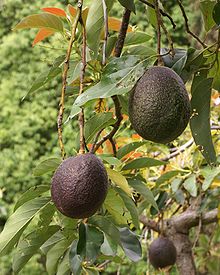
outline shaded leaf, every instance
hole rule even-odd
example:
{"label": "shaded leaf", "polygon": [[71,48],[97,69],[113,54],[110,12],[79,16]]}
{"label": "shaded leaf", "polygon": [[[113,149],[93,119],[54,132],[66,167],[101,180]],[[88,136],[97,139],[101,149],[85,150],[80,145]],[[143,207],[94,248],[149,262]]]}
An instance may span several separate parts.
{"label": "shaded leaf", "polygon": [[[196,85],[192,85],[192,93],[191,106],[193,114],[190,120],[190,125],[193,137],[195,142],[199,147],[201,152],[205,158],[207,162],[211,165],[216,162],[216,155],[214,147],[212,140],[210,122],[210,106],[211,90],[213,79],[203,79]],[[193,82],[197,80],[195,75]]]}
{"label": "shaded leaf", "polygon": [[119,187],[127,194],[130,196],[132,196],[132,190],[129,185],[126,178],[119,172],[116,171],[109,168],[106,168],[108,176],[111,180],[114,183]]}
{"label": "shaded leaf", "polygon": [[201,174],[205,177],[205,179],[202,186],[202,190],[205,191],[209,188],[216,176],[218,176],[220,173],[220,167],[206,167],[205,169],[201,170]]}
{"label": "shaded leaf", "polygon": [[109,256],[115,256],[117,252],[117,244],[114,243],[108,235],[104,234],[104,241],[101,246],[101,249],[100,250],[102,254]]}
{"label": "shaded leaf", "polygon": [[145,198],[145,200],[149,203],[157,210],[158,210],[158,207],[153,195],[153,194],[149,188],[141,181],[136,179],[129,179],[128,181],[129,185],[130,185]]}
{"label": "shaded leaf", "polygon": [[125,46],[141,44],[141,43],[145,43],[151,39],[152,37],[146,33],[145,32],[137,31],[135,32],[131,32],[127,34],[125,40],[124,44]]}
{"label": "shaded leaf", "polygon": [[127,170],[138,169],[150,167],[156,166],[160,166],[165,164],[167,163],[156,159],[144,157],[141,158],[138,158],[131,161],[126,164],[125,165],[122,169],[123,170]]}
{"label": "shaded leaf", "polygon": [[37,28],[41,29],[42,28],[46,28],[56,32],[63,32],[63,24],[61,20],[56,16],[48,13],[43,13],[41,14],[36,14],[28,16],[21,20],[13,29],[14,30],[29,28]]}
{"label": "shaded leaf", "polygon": [[133,200],[128,196],[127,195],[124,191],[118,188],[117,187],[117,192],[118,192],[120,196],[123,200],[126,207],[130,213],[131,215],[132,221],[134,225],[138,230],[139,226],[139,218],[137,208]]}
{"label": "shaded leaf", "polygon": [[220,2],[218,1],[215,5],[213,9],[213,11],[212,15],[214,20],[217,25],[220,25]]}
{"label": "shaded leaf", "polygon": [[136,150],[138,148],[146,144],[146,141],[141,141],[139,142],[134,142],[127,144],[120,148],[117,152],[117,157],[120,159],[127,155],[129,153]]}
{"label": "shaded leaf", "polygon": [[14,246],[29,223],[33,218],[35,215],[39,213],[41,209],[42,209],[50,202],[50,198],[45,198],[39,197],[25,203],[21,206],[10,216],[5,225],[3,230],[0,235],[0,255],[2,256],[7,254]]}
{"label": "shaded leaf", "polygon": [[135,13],[135,7],[134,0],[118,0],[122,6]]}
{"label": "shaded leaf", "polygon": [[158,178],[156,182],[158,186],[159,185],[160,185],[167,181],[168,181],[174,177],[175,176],[184,172],[181,170],[182,171],[176,170],[172,170],[174,171],[169,171],[163,174]]}
{"label": "shaded leaf", "polygon": [[142,257],[142,252],[141,245],[136,235],[127,228],[119,228],[120,234],[120,238],[122,247],[127,257],[131,260],[135,262],[139,261]]}
{"label": "shaded leaf", "polygon": [[81,108],[78,106],[74,104],[73,103],[70,114],[66,121],[65,120],[65,125],[67,123],[77,115],[81,112]]}
{"label": "shaded leaf", "polygon": [[55,171],[60,164],[61,163],[61,159],[57,158],[51,158],[47,159],[43,161],[34,168],[33,173],[34,176],[42,176],[42,175],[52,171]]}
{"label": "shaded leaf", "polygon": [[208,32],[215,24],[214,20],[213,19],[212,12],[213,14],[213,9],[215,5],[215,1],[205,0],[201,1],[200,2],[200,8],[202,12],[205,28],[206,32]]}
{"label": "shaded leaf", "polygon": [[79,256],[81,255],[77,255],[77,250],[78,240],[74,240],[71,246],[69,256],[70,266],[73,273],[74,274],[80,274],[82,269],[82,265],[81,265],[83,261],[81,257]]}
{"label": "shaded leaf", "polygon": [[56,244],[61,241],[65,240],[66,239],[62,232],[60,231],[57,232],[44,243],[40,248],[40,249],[43,253],[44,254],[46,255],[51,248]]}
{"label": "shaded leaf", "polygon": [[36,46],[35,45],[43,40],[48,37],[52,35],[53,33],[54,35],[54,31],[52,30],[47,29],[43,28],[41,29],[40,29],[35,38],[32,44],[32,46]]}
{"label": "shaded leaf", "polygon": [[197,175],[193,174],[191,175],[184,181],[183,185],[185,189],[189,192],[192,197],[196,197],[197,195],[197,191],[196,176]]}
{"label": "shaded leaf", "polygon": [[57,16],[64,17],[66,17],[67,16],[64,10],[59,8],[53,7],[44,7],[46,8],[41,8],[41,10],[45,11],[45,12],[53,14]]}
{"label": "shaded leaf", "polygon": [[69,275],[70,273],[70,269],[69,254],[69,249],[68,249],[65,254],[65,255],[61,261],[57,269],[57,271],[56,275]]}
{"label": "shaded leaf", "polygon": [[40,228],[27,235],[24,239],[20,240],[17,247],[16,252],[13,259],[13,263],[12,267],[14,272],[17,274],[24,266],[30,259],[35,253],[37,253],[41,245],[52,235],[60,229],[60,227],[56,225],[52,225],[52,226]]}

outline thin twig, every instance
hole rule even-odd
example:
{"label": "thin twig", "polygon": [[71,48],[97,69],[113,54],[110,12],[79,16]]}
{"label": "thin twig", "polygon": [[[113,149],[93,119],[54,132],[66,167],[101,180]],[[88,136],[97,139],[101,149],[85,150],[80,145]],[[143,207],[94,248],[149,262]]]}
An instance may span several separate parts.
{"label": "thin twig", "polygon": [[103,50],[103,55],[102,64],[103,66],[106,65],[107,48],[108,34],[108,19],[107,6],[105,0],[102,0],[103,6],[103,11],[105,26],[105,33],[104,37]]}
{"label": "thin twig", "polygon": [[181,11],[184,18],[186,30],[187,32],[188,33],[195,39],[204,47],[202,48],[206,48],[207,46],[196,34],[191,31],[189,27],[188,20],[185,10],[182,4],[181,0],[177,0],[179,6]]}
{"label": "thin twig", "polygon": [[[83,21],[81,16],[81,18],[80,20],[83,30],[83,38],[82,57],[82,65],[80,77],[80,87],[79,94],[80,96],[83,92],[84,88],[84,80],[85,72],[87,64],[86,57],[86,48],[87,44],[86,37],[86,29]],[[86,145],[85,143],[84,126],[85,122],[84,117],[84,111],[82,107],[80,114],[79,112],[79,118],[78,118],[80,130],[80,147],[79,154],[84,154]],[[81,2],[82,4],[82,1]]]}
{"label": "thin twig", "polygon": [[166,36],[169,43],[170,51],[172,57],[176,56],[175,55],[175,52],[172,38],[169,32],[163,22],[162,17],[161,20],[161,26]]}
{"label": "thin twig", "polygon": [[62,85],[61,96],[59,106],[59,111],[57,120],[58,132],[58,137],[61,154],[62,158],[64,159],[66,154],[63,142],[62,133],[63,116],[64,112],[65,95],[67,84],[67,76],[69,68],[70,58],[73,44],[75,40],[75,36],[77,27],[80,19],[81,11],[81,7],[79,4],[78,7],[76,18],[72,27],[71,36],[70,38],[68,47],[64,64],[64,67],[62,77]]}
{"label": "thin twig", "polygon": [[113,154],[115,158],[117,154],[116,144],[113,138],[110,138],[109,140],[112,146]]}
{"label": "thin twig", "polygon": [[[167,17],[170,21],[173,27],[174,30],[176,27],[176,25],[172,17],[161,9],[159,9],[160,12],[162,16]],[[155,9],[155,6],[151,3],[145,0],[139,0],[139,1],[152,8]]]}
{"label": "thin twig", "polygon": [[155,4],[155,9],[157,20],[157,52],[158,64],[159,66],[163,66],[164,64],[163,60],[161,56],[161,22],[162,22],[160,13],[159,9],[159,5],[158,0],[154,0]]}
{"label": "thin twig", "polygon": [[[111,140],[115,134],[118,130],[123,119],[121,112],[121,107],[120,102],[117,96],[112,96],[112,99],[114,103],[115,107],[115,115],[117,120],[113,126],[113,128],[111,132],[103,137],[98,143],[92,146],[92,153],[96,152],[101,145],[107,140]],[[124,44],[124,43],[126,36],[130,18],[131,11],[125,8],[120,29],[118,38],[116,44],[114,52],[114,56],[116,57],[120,57]],[[97,136],[100,137],[98,136],[102,133],[98,133]]]}

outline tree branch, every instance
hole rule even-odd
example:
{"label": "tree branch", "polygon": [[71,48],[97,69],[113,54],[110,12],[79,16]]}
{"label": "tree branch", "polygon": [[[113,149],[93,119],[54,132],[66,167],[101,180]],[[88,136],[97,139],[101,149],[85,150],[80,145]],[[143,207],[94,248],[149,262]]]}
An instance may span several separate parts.
{"label": "tree branch", "polygon": [[182,4],[181,0],[177,0],[179,6],[183,16],[185,23],[186,31],[204,47],[202,48],[206,48],[207,46],[198,36],[191,31],[189,27],[188,20],[185,10]]}
{"label": "tree branch", "polygon": [[157,52],[158,64],[159,66],[163,66],[164,64],[163,60],[161,56],[161,22],[162,22],[160,13],[159,9],[159,5],[158,0],[154,0],[155,4],[155,9],[157,20]]}
{"label": "tree branch", "polygon": [[78,5],[77,13],[76,18],[74,22],[72,27],[71,36],[69,42],[65,60],[64,64],[64,68],[62,76],[62,85],[61,96],[59,106],[59,111],[57,120],[58,132],[58,137],[61,154],[62,158],[64,159],[66,154],[63,142],[62,133],[63,116],[64,112],[65,95],[66,91],[67,83],[67,76],[69,68],[70,58],[73,44],[75,40],[75,36],[77,27],[80,19],[81,14],[81,10],[82,6]]}
{"label": "tree branch", "polygon": [[[162,16],[163,16],[167,17],[170,21],[173,27],[174,30],[176,27],[176,25],[171,16],[165,12],[163,10],[159,9],[160,12]],[[152,8],[155,9],[155,6],[151,3],[145,0],[139,0],[139,1]]]}

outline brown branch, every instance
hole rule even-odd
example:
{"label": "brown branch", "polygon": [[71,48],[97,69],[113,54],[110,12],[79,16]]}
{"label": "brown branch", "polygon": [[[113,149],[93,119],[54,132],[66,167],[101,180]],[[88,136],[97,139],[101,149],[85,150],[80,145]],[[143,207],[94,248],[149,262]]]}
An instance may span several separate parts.
{"label": "brown branch", "polygon": [[170,51],[172,57],[174,57],[175,54],[173,42],[172,38],[169,32],[163,22],[162,17],[161,20],[161,26],[166,36],[169,43]]}
{"label": "brown branch", "polygon": [[[160,12],[162,16],[167,17],[170,21],[173,27],[174,30],[176,27],[176,25],[174,21],[170,15],[165,12],[161,9],[159,9]],[[155,9],[155,6],[151,3],[145,0],[139,0],[139,1],[152,8]]]}
{"label": "brown branch", "polygon": [[106,61],[107,49],[108,33],[108,21],[107,6],[105,0],[102,0],[103,6],[103,13],[104,17],[105,29],[104,41],[103,46],[103,54],[102,65],[106,65]]}
{"label": "brown branch", "polygon": [[185,22],[185,26],[187,33],[188,33],[195,39],[204,47],[202,48],[206,48],[207,46],[196,34],[191,31],[189,27],[188,20],[185,10],[182,4],[181,0],[177,0],[179,6],[183,16]]}
{"label": "brown branch", "polygon": [[[86,30],[82,17],[79,19],[83,29],[83,38],[82,57],[82,65],[80,77],[80,87],[79,94],[80,96],[83,92],[84,88],[84,80],[85,72],[87,64],[86,59],[86,47],[87,43],[86,38]],[[84,126],[85,122],[84,117],[84,111],[82,107],[80,114],[79,112],[79,118],[78,118],[80,130],[80,147],[79,154],[84,154],[86,145],[85,143]]]}
{"label": "brown branch", "polygon": [[59,106],[59,111],[57,120],[58,132],[58,137],[61,154],[62,158],[64,159],[66,154],[63,142],[62,133],[63,116],[64,112],[65,95],[66,91],[67,83],[67,76],[69,68],[70,58],[73,44],[75,40],[75,36],[77,27],[79,22],[81,13],[81,8],[82,8],[79,4],[78,6],[76,18],[73,24],[70,38],[66,55],[62,77],[62,85],[61,96]]}
{"label": "brown branch", "polygon": [[[121,112],[121,107],[120,102],[117,96],[112,96],[112,99],[114,103],[115,107],[115,113],[117,121],[115,123],[111,132],[102,138],[97,144],[93,146],[93,150],[92,151],[93,153],[97,151],[100,146],[107,140],[111,140],[115,134],[118,130],[123,119]],[[120,57],[124,44],[124,43],[126,36],[130,18],[131,11],[125,8],[119,33],[114,52],[114,56],[116,57]],[[100,135],[98,132],[98,136]]]}
{"label": "brown branch", "polygon": [[162,22],[160,13],[159,9],[159,5],[158,0],[154,0],[155,4],[155,9],[157,20],[157,52],[158,64],[159,66],[163,66],[164,64],[163,60],[161,56],[161,22]]}
{"label": "brown branch", "polygon": [[139,217],[139,221],[145,226],[149,229],[154,231],[160,233],[160,231],[161,231],[159,226],[158,223],[151,219],[147,219],[144,215],[142,215]]}

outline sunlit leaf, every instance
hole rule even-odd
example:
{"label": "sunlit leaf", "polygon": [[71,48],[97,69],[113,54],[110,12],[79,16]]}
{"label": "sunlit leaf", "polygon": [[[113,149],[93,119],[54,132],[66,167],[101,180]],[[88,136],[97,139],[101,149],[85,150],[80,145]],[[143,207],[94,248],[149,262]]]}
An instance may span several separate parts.
{"label": "sunlit leaf", "polygon": [[130,196],[132,195],[132,190],[128,183],[126,178],[119,172],[116,171],[109,168],[106,168],[108,175],[108,176],[111,180],[114,183],[123,190],[124,190],[124,192]]}
{"label": "sunlit leaf", "polygon": [[52,30],[47,29],[43,28],[41,29],[40,29],[35,38],[32,44],[32,46],[36,46],[35,45],[43,40],[48,37],[52,35],[53,33],[54,35],[54,31]]}
{"label": "sunlit leaf", "polygon": [[14,30],[30,28],[37,28],[41,29],[42,28],[46,28],[56,32],[63,32],[63,24],[61,20],[56,16],[48,13],[43,13],[41,14],[36,14],[28,16],[21,20],[13,29]]}
{"label": "sunlit leaf", "polygon": [[138,148],[146,144],[146,141],[142,141],[138,142],[134,142],[127,144],[120,148],[119,149],[117,152],[117,157],[120,159],[124,157],[131,152],[136,150]]}
{"label": "sunlit leaf", "polygon": [[[121,20],[117,19],[118,18],[108,17],[108,23],[109,29],[115,31],[119,31],[121,26],[121,22],[122,24]],[[132,32],[132,28],[129,24],[127,32]]]}
{"label": "sunlit leaf", "polygon": [[125,40],[124,45],[127,46],[140,44],[145,43],[151,39],[152,37],[146,33],[145,32],[135,31],[136,32],[131,32],[127,34]]}
{"label": "sunlit leaf", "polygon": [[[192,84],[192,93],[191,106],[193,114],[190,120],[190,125],[193,137],[195,141],[196,145],[198,145],[201,152],[205,158],[207,162],[211,165],[216,162],[216,155],[212,140],[210,122],[210,106],[211,90],[213,79],[208,79],[204,78],[196,85]],[[193,82],[197,80],[195,75]]]}
{"label": "sunlit leaf", "polygon": [[46,8],[42,8],[40,9],[48,13],[49,13],[62,17],[66,17],[66,14],[64,10],[59,8],[53,7],[44,7]]}
{"label": "sunlit leaf", "polygon": [[43,161],[36,166],[33,171],[33,175],[36,176],[40,176],[49,172],[54,171],[55,171],[60,164],[61,163],[61,159],[57,158],[50,158],[48,159],[47,159]]}
{"label": "sunlit leaf", "polygon": [[160,166],[165,164],[167,163],[153,158],[141,157],[143,158],[138,158],[133,160],[129,162],[123,166],[122,170],[127,170],[140,169],[150,167],[156,166]]}
{"label": "sunlit leaf", "polygon": [[201,174],[203,175],[205,179],[202,186],[202,189],[205,191],[209,188],[213,181],[220,173],[220,167],[207,167],[201,170]]}
{"label": "sunlit leaf", "polygon": [[76,16],[77,12],[76,8],[75,8],[70,4],[68,4],[68,9],[70,13],[71,16],[74,17]]}
{"label": "sunlit leaf", "polygon": [[42,209],[50,202],[50,198],[44,197],[39,197],[25,203],[21,206],[11,215],[7,221],[3,230],[0,235],[0,255],[2,256],[7,254],[12,249],[19,239],[21,235],[29,223],[33,218],[35,215],[39,213],[41,209]]}
{"label": "sunlit leaf", "polygon": [[185,189],[189,192],[192,197],[196,197],[197,195],[197,190],[198,188],[196,182],[196,176],[197,175],[193,174],[191,175],[184,181],[183,185]]}

